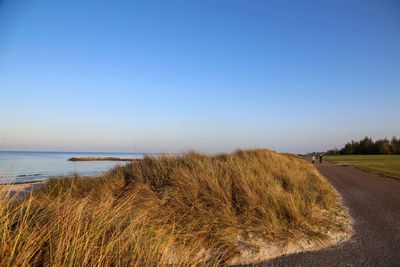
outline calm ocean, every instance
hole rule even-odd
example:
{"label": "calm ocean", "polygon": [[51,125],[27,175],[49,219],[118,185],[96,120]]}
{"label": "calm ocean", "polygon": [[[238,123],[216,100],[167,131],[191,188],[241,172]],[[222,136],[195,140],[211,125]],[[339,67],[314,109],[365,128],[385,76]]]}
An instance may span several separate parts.
{"label": "calm ocean", "polygon": [[10,152],[0,151],[0,183],[10,182],[11,181],[16,182],[39,181],[48,179],[49,177],[62,175],[64,176],[71,175],[75,173],[85,176],[100,174],[110,169],[118,164],[121,165],[127,164],[127,162],[115,161],[68,161],[69,158],[74,157],[109,157],[132,158],[141,158],[145,155],[141,153],[106,153],[76,152],[28,152],[24,151],[18,152]]}

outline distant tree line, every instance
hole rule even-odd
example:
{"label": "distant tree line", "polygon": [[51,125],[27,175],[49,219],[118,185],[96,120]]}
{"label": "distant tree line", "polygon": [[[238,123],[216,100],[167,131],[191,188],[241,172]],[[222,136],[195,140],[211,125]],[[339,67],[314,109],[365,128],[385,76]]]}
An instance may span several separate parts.
{"label": "distant tree line", "polygon": [[386,138],[377,140],[374,142],[370,137],[366,137],[359,141],[353,141],[346,143],[344,147],[339,150],[337,148],[327,151],[327,155],[351,154],[400,154],[400,138],[392,137],[391,141]]}

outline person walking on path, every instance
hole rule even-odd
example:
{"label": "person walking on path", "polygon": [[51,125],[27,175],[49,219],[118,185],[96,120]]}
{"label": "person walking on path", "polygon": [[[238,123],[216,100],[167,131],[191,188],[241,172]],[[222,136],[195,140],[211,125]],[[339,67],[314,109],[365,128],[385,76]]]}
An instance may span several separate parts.
{"label": "person walking on path", "polygon": [[323,158],[322,154],[320,155],[319,156],[319,162],[322,163],[322,156]]}
{"label": "person walking on path", "polygon": [[315,156],[312,156],[312,162],[314,165],[315,160]]}

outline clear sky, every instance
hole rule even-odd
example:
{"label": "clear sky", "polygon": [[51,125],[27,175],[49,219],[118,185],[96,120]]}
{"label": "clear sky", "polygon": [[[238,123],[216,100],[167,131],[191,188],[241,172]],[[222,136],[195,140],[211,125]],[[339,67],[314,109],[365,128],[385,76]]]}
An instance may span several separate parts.
{"label": "clear sky", "polygon": [[238,148],[264,147],[283,152],[302,152],[326,150],[367,135],[375,138],[400,136],[400,1],[337,1],[289,1],[185,0],[175,1],[47,0],[0,0],[0,150],[163,152],[184,151],[190,149],[210,152],[229,151]]}

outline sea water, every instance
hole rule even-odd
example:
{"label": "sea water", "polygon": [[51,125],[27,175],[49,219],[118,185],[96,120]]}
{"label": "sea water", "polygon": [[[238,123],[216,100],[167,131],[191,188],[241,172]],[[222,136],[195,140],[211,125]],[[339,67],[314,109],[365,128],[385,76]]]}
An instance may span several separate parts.
{"label": "sea water", "polygon": [[108,153],[86,152],[48,152],[6,151],[0,151],[0,183],[15,182],[20,182],[41,181],[56,176],[68,176],[73,175],[76,173],[83,176],[97,175],[105,172],[118,165],[124,165],[130,163],[126,161],[68,161],[68,159],[73,157],[77,158],[82,157],[102,157],[135,158],[143,158],[145,154],[139,153]]}

